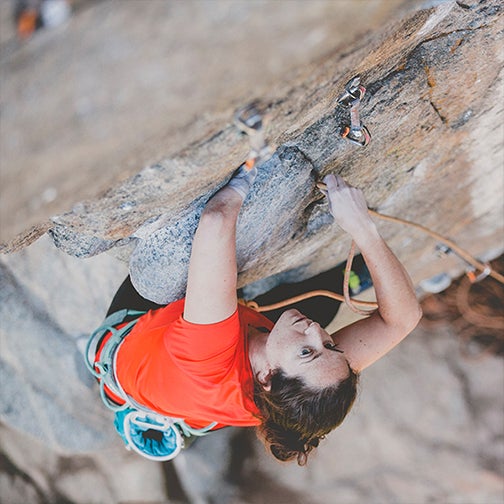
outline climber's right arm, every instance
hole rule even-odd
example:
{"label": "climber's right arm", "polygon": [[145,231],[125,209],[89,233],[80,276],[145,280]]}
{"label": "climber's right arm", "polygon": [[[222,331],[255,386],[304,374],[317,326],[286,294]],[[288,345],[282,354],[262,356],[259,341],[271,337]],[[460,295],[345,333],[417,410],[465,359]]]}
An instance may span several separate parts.
{"label": "climber's right arm", "polygon": [[243,200],[237,191],[226,185],[209,200],[203,212],[193,241],[189,267],[184,314],[184,319],[190,322],[200,324],[207,324],[219,322],[231,316],[237,308],[236,222]]}

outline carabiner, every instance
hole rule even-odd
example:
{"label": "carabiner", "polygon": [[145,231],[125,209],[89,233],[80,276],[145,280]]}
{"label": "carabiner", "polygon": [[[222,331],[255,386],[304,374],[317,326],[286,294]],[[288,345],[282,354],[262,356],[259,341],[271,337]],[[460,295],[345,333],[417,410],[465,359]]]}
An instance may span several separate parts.
{"label": "carabiner", "polygon": [[248,136],[250,145],[250,151],[247,159],[245,163],[248,169],[252,169],[255,165],[267,161],[271,156],[271,150],[267,142],[265,137],[263,116],[260,111],[258,102],[253,102],[235,111],[234,122],[236,126],[240,131]]}
{"label": "carabiner", "polygon": [[466,272],[466,274],[471,284],[477,283],[484,279],[490,275],[492,271],[491,267],[489,264],[485,264],[484,270],[480,272],[482,273],[476,274],[476,269],[471,269]]}
{"label": "carabiner", "polygon": [[348,126],[343,127],[340,133],[341,137],[344,138],[357,145],[364,147],[368,145],[371,139],[371,136],[369,131],[365,125],[361,124],[360,129],[353,129]]}

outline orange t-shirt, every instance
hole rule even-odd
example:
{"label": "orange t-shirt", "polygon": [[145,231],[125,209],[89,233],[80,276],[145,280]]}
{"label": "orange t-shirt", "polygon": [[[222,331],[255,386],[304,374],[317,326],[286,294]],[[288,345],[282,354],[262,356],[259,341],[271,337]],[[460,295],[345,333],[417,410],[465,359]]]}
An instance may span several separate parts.
{"label": "orange t-shirt", "polygon": [[121,346],[117,355],[117,377],[125,392],[138,402],[167,416],[182,418],[192,427],[198,428],[205,427],[215,421],[219,424],[215,429],[226,425],[241,426],[259,425],[260,421],[257,417],[258,411],[253,400],[253,376],[249,361],[247,340],[248,326],[273,328],[272,322],[262,315],[241,305],[229,318],[217,323],[205,325],[191,323],[183,320],[184,299],[157,310],[151,311],[141,317]]}

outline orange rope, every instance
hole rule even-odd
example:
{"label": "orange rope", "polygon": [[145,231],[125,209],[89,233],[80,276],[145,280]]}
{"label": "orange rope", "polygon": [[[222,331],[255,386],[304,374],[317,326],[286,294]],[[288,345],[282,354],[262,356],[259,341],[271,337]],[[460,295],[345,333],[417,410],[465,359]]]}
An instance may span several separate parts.
{"label": "orange rope", "polygon": [[[454,282],[451,288],[439,294],[427,296],[422,302],[422,308],[424,315],[421,323],[424,328],[439,328],[447,325],[453,327],[459,338],[461,352],[463,356],[472,360],[484,358],[488,355],[502,355],[504,351],[504,315],[502,311],[502,297],[504,293],[504,286],[491,279],[484,283],[474,285],[466,276]],[[502,257],[493,267],[504,264]]]}
{"label": "orange rope", "polygon": [[472,308],[469,299],[469,294],[472,284],[468,279],[464,278],[461,282],[457,290],[456,301],[456,305],[463,318],[468,322],[479,327],[491,329],[499,331],[504,331],[504,316],[493,316],[480,313]]}
{"label": "orange rope", "polygon": [[[342,296],[333,292],[324,290],[314,290],[285,300],[277,303],[265,306],[260,306],[254,301],[250,301],[240,300],[241,303],[259,312],[263,312],[275,310],[298,302],[307,299],[319,296],[323,296],[340,301],[345,302],[352,311],[361,315],[368,316],[378,308],[378,304],[374,302],[363,301],[351,298],[349,292],[349,282],[352,263],[355,252],[355,242],[352,241],[351,248],[347,260],[343,285],[344,295]],[[451,240],[428,228],[419,224],[403,219],[382,214],[373,210],[368,210],[371,215],[383,220],[407,225],[423,232],[443,243],[469,264],[478,270],[485,272],[504,285],[504,276],[491,268],[489,264],[485,264],[479,261]],[[316,184],[319,189],[327,190],[326,183],[320,182]],[[362,310],[357,306],[367,307],[369,310]]]}
{"label": "orange rope", "polygon": [[351,246],[349,253],[345,269],[343,287],[344,294],[344,298],[345,302],[350,309],[354,312],[364,316],[367,316],[374,312],[378,307],[377,303],[373,303],[375,309],[369,310],[362,310],[356,306],[357,302],[350,297],[349,289],[349,285],[351,269],[352,264],[355,253],[355,249],[356,245],[353,240]]}
{"label": "orange rope", "polygon": [[[320,296],[321,297],[327,297],[341,302],[345,302],[344,296],[338,294],[327,290],[314,290],[270,305],[263,306],[259,306],[257,302],[253,301],[247,301],[240,299],[240,303],[259,312],[263,312],[275,310],[307,299]],[[352,299],[352,301],[355,305],[364,306],[370,308],[377,308],[377,303],[375,302]]]}
{"label": "orange rope", "polygon": [[[374,312],[378,307],[377,303],[373,301],[367,301],[351,298],[349,292],[349,281],[352,264],[355,252],[355,242],[352,241],[352,245],[348,257],[345,269],[344,284],[344,296],[327,290],[313,290],[270,305],[263,306],[259,306],[257,302],[253,301],[246,301],[242,299],[239,300],[240,303],[259,312],[273,311],[304,300],[315,297],[325,297],[346,303],[352,311],[361,315],[367,316]],[[367,308],[366,310],[358,308],[359,306]]]}
{"label": "orange rope", "polygon": [[489,270],[488,274],[501,283],[504,284],[504,275],[501,274],[492,269],[490,266],[479,261],[466,251],[460,247],[453,241],[419,224],[403,219],[382,214],[372,210],[368,210],[370,214],[384,220],[404,224],[422,231],[427,234],[446,245],[450,248],[466,262],[482,272]]}

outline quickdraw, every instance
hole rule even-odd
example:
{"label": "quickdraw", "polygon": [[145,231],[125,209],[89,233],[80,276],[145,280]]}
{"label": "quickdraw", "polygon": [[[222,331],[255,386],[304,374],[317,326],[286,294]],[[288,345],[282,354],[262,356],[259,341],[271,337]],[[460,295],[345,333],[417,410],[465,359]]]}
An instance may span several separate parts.
{"label": "quickdraw", "polygon": [[337,101],[337,105],[350,110],[350,125],[343,125],[340,133],[341,137],[346,139],[357,145],[364,147],[368,145],[371,139],[369,131],[365,125],[361,123],[359,112],[360,103],[366,91],[365,87],[361,85],[360,76],[354,76],[345,86],[344,92],[339,97]]}
{"label": "quickdraw", "polygon": [[[466,264],[467,268],[466,275],[471,283],[477,283],[484,279],[492,273],[492,269],[489,263],[483,263],[483,268],[476,268],[474,262],[468,260],[466,255],[461,255],[459,251],[455,250],[451,247],[443,243],[441,243],[436,246],[436,252],[441,256],[446,256],[452,254],[454,254],[462,260]],[[480,273],[476,273],[477,269],[481,269]]]}
{"label": "quickdraw", "polygon": [[266,140],[265,136],[264,125],[265,121],[262,114],[259,109],[259,102],[253,102],[235,111],[234,117],[234,124],[242,133],[248,135],[250,147],[250,152],[245,163],[248,169],[252,169],[256,164],[260,164],[268,160],[271,156],[271,150]]}

